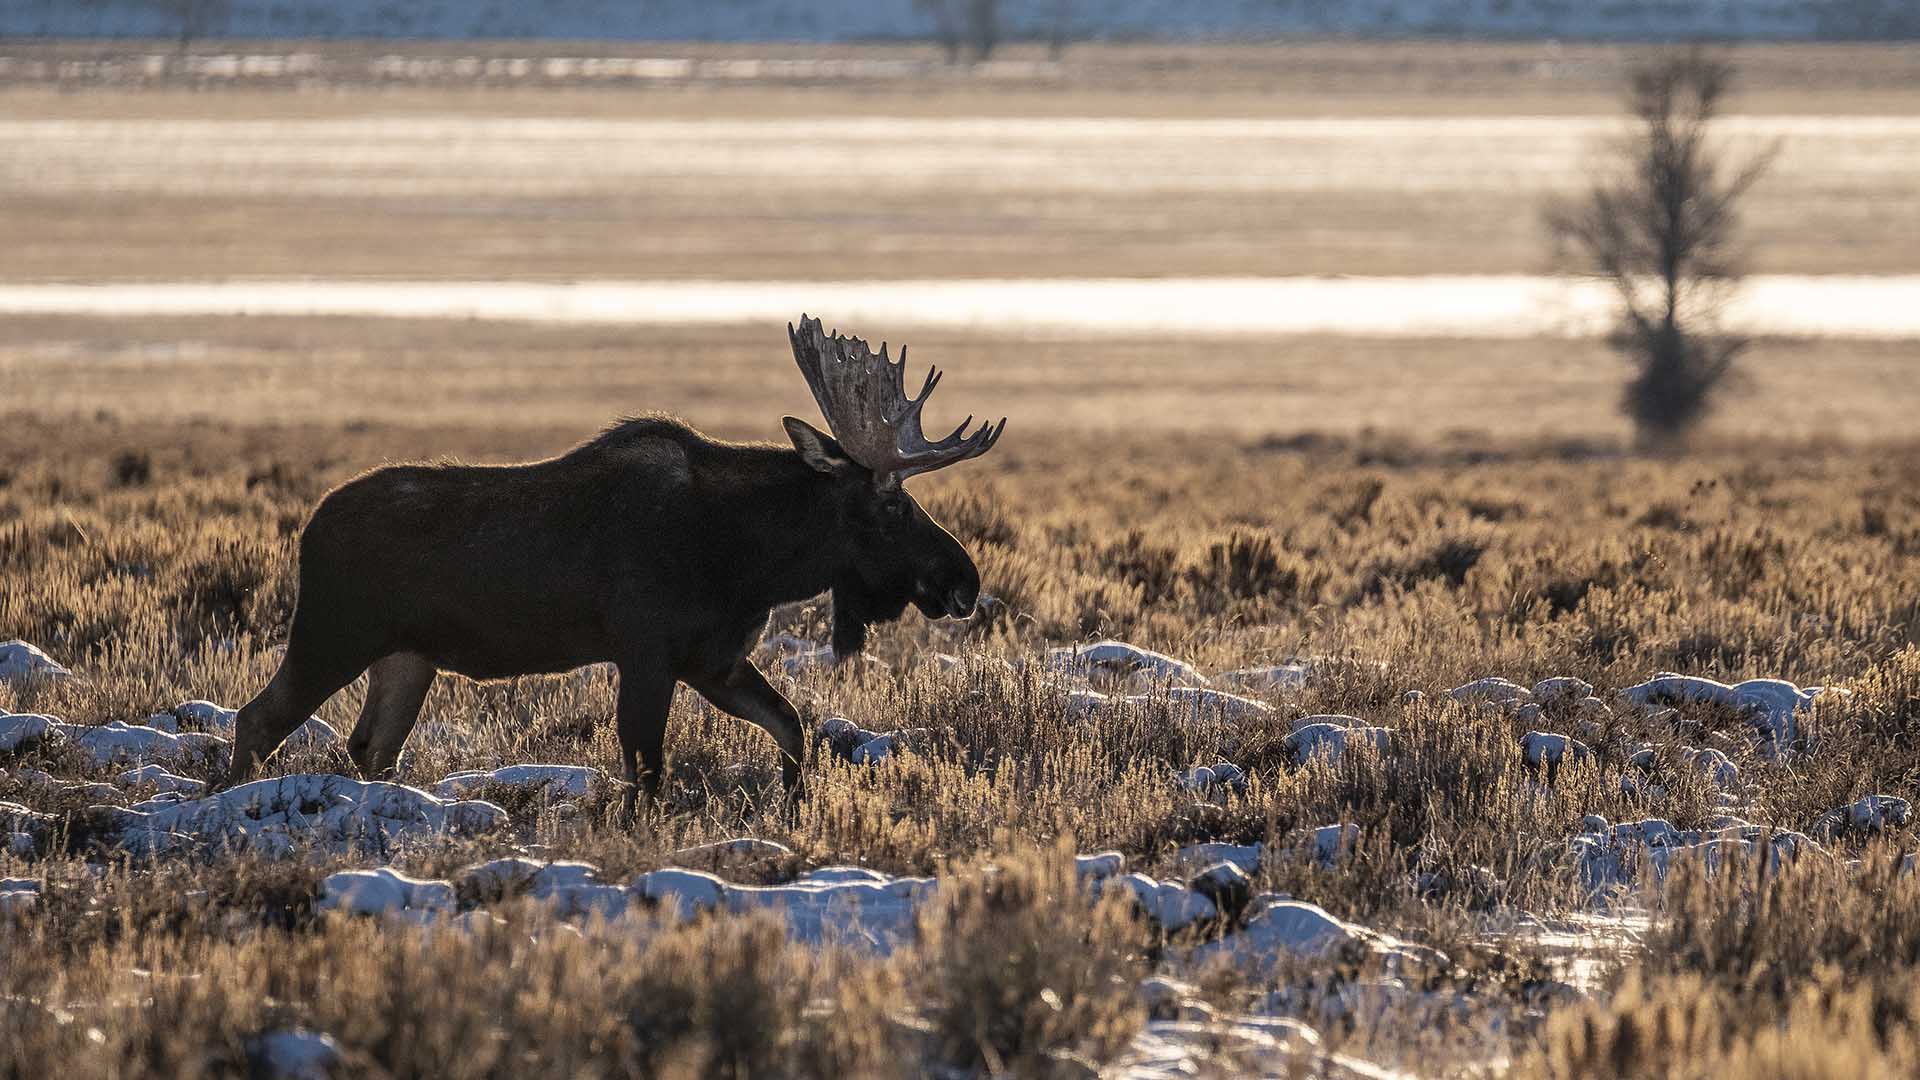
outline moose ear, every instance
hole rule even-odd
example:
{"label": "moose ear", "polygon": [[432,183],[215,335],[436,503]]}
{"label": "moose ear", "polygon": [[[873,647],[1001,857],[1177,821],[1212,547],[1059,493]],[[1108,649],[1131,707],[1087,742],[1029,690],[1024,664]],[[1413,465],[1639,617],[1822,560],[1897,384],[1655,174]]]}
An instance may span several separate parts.
{"label": "moose ear", "polygon": [[817,471],[829,474],[850,467],[852,462],[838,442],[831,437],[796,417],[786,415],[783,419],[783,425],[793,446],[807,464]]}

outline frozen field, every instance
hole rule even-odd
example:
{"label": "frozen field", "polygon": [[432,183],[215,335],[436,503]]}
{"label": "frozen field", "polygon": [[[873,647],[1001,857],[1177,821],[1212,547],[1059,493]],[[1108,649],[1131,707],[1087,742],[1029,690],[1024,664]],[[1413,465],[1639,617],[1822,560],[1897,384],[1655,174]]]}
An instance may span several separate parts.
{"label": "frozen field", "polygon": [[[808,308],[837,323],[1009,334],[1033,333],[1095,338],[1170,333],[1201,337],[1312,334],[1428,338],[1536,338],[1600,336],[1610,327],[1614,293],[1596,283],[1511,275],[1430,275],[1399,278],[1362,277],[1078,279],[1002,279],[847,281],[344,282],[320,280],[0,286],[0,315],[109,317],[333,316],[516,321],[674,327],[776,324]],[[1920,336],[1920,274],[1864,277],[1768,275],[1749,280],[1724,314],[1729,327],[1760,336],[1909,340]]]}

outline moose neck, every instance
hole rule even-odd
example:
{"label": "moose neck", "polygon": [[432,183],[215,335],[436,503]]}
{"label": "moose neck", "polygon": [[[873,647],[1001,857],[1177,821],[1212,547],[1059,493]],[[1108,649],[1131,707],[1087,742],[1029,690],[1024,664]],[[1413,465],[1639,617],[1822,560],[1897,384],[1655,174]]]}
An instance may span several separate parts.
{"label": "moose neck", "polygon": [[840,534],[833,500],[832,479],[813,471],[792,454],[790,467],[774,470],[775,474],[756,484],[746,503],[753,518],[739,530],[742,545],[739,583],[744,597],[769,607],[806,599],[827,591],[846,566],[844,538]]}

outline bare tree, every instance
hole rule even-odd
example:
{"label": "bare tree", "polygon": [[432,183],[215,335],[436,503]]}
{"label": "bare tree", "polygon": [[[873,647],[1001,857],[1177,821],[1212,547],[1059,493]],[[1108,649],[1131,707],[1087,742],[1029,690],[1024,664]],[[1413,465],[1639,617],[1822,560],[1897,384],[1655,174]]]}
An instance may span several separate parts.
{"label": "bare tree", "polygon": [[203,37],[224,26],[230,16],[229,0],[158,0],[158,7],[177,20],[179,52],[185,54],[194,40]]}
{"label": "bare tree", "polygon": [[1708,410],[1712,397],[1750,341],[1723,329],[1720,319],[1727,298],[1738,283],[1737,206],[1774,157],[1770,150],[1736,166],[1708,136],[1735,74],[1730,62],[1697,47],[1640,64],[1630,74],[1627,99],[1636,130],[1618,149],[1618,171],[1578,199],[1550,205],[1545,218],[1560,255],[1614,287],[1621,317],[1609,342],[1638,369],[1624,392],[1623,408],[1635,424],[1643,447],[1679,445]]}
{"label": "bare tree", "polygon": [[948,63],[958,62],[963,44],[974,61],[987,60],[1000,41],[998,0],[915,0],[915,6],[934,20],[936,39],[943,45]]}
{"label": "bare tree", "polygon": [[1071,36],[1072,28],[1072,0],[1054,0],[1048,38],[1048,58],[1056,62],[1062,59]]}
{"label": "bare tree", "polygon": [[966,0],[968,15],[968,30],[974,58],[977,62],[987,60],[999,42],[998,0]]}
{"label": "bare tree", "polygon": [[915,0],[915,6],[933,19],[935,36],[944,49],[947,63],[953,64],[958,62],[963,37],[960,14],[956,9],[956,0]]}

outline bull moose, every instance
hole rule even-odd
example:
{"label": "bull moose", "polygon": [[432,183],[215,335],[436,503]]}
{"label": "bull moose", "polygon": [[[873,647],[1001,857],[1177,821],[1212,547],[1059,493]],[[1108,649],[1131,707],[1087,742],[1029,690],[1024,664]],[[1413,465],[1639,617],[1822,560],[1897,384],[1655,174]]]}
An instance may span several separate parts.
{"label": "bull moose", "polygon": [[240,711],[227,787],[245,780],[316,707],[366,670],[366,699],[348,743],[353,761],[370,778],[390,777],[435,675],[445,669],[479,680],[558,671],[609,661],[618,669],[617,730],[627,787],[622,816],[631,821],[638,793],[653,801],[663,780],[665,725],[676,682],[684,682],[721,710],[764,728],[779,743],[787,794],[800,795],[806,745],[799,713],[748,659],[775,606],[832,591],[834,654],[843,658],[861,651],[870,624],[899,617],[911,601],[929,618],[970,616],[980,589],[978,571],[962,544],[931,518],[902,485],[907,478],[985,454],[1005,431],[1005,418],[931,442],[921,432],[921,410],[941,376],[933,369],[916,397],[904,394],[905,350],[896,361],[805,316],[787,330],[795,359],[832,433],[788,415],[783,421],[790,445],[723,443],[661,414],[622,420],[576,448],[551,459],[516,465],[412,464],[381,467],[342,484],[321,499],[300,537],[297,603],[280,667],[265,688]]}

